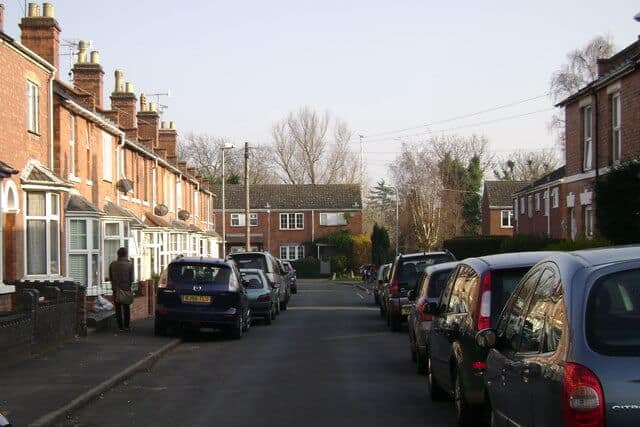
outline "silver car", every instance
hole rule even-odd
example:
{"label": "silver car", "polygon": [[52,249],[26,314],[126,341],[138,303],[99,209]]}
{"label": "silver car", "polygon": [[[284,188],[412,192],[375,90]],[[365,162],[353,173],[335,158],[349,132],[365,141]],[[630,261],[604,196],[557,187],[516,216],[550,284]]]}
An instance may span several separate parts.
{"label": "silver car", "polygon": [[534,266],[520,282],[502,312],[496,328],[478,332],[476,339],[479,345],[490,348],[485,376],[485,382],[493,425],[546,426],[599,426],[616,427],[640,425],[640,245],[554,254]]}

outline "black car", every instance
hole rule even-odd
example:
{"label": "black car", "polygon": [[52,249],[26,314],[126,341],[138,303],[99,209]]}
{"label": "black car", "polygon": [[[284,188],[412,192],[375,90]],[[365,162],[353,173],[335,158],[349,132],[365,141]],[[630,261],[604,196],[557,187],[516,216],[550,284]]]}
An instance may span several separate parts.
{"label": "black car", "polygon": [[161,276],[157,292],[157,303],[155,313],[155,335],[166,335],[168,330],[175,327],[204,328],[220,329],[230,337],[238,339],[250,328],[251,318],[248,296],[243,284],[242,276],[233,262],[213,258],[179,257],[170,263]]}
{"label": "black car", "polygon": [[399,255],[394,262],[389,276],[390,280],[383,304],[385,305],[385,310],[388,326],[394,331],[400,331],[402,323],[407,320],[407,317],[411,309],[411,304],[407,297],[409,291],[414,290],[421,275],[426,267],[437,264],[446,262],[455,261],[455,258],[450,252],[428,252]]}
{"label": "black car", "polygon": [[431,399],[437,400],[453,395],[456,406],[459,425],[476,425],[485,403],[485,398],[483,378],[488,350],[479,346],[476,342],[476,333],[481,330],[493,327],[504,306],[517,284],[532,266],[552,253],[549,252],[523,252],[464,259],[452,272],[437,304],[427,304],[426,309],[433,318],[427,342],[428,364],[428,382]]}
{"label": "black car", "polygon": [[271,287],[278,288],[279,292],[279,309],[286,310],[291,296],[291,288],[286,278],[286,274],[280,261],[268,252],[240,252],[229,255],[228,258],[234,261],[239,269],[252,268],[256,268],[262,270],[265,274]]}

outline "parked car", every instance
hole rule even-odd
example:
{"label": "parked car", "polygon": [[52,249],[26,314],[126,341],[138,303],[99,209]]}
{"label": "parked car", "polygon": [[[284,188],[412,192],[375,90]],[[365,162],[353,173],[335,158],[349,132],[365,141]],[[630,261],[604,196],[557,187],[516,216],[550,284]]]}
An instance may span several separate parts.
{"label": "parked car", "polygon": [[232,338],[238,339],[250,328],[251,318],[248,298],[241,275],[234,263],[213,258],[187,257],[179,256],[170,263],[161,276],[157,292],[157,303],[155,313],[155,335],[166,335],[168,328],[185,326],[196,328],[205,327],[219,329]]}
{"label": "parked car", "polygon": [[6,419],[1,413],[0,416],[0,427],[10,427],[12,426],[11,422]]}
{"label": "parked car", "polygon": [[553,425],[614,427],[638,425],[640,418],[640,270],[640,246],[601,249],[554,254],[536,265],[519,284],[508,302],[496,326],[479,332],[477,336],[478,344],[485,348],[490,348],[484,380],[489,398],[488,406],[494,425],[547,426]]}
{"label": "parked car", "polygon": [[267,252],[243,252],[231,254],[227,257],[233,260],[240,269],[251,268],[256,268],[262,270],[269,281],[270,286],[278,289],[279,293],[279,309],[286,310],[291,294],[291,290],[281,263],[273,256]]}
{"label": "parked car", "polygon": [[240,272],[242,275],[248,295],[252,318],[259,317],[263,317],[268,326],[275,320],[279,303],[279,293],[277,288],[271,287],[263,271],[259,269],[241,269]]}
{"label": "parked car", "polygon": [[388,264],[384,264],[379,267],[377,271],[377,278],[376,283],[373,290],[374,298],[375,303],[381,306],[381,301],[380,297],[382,288],[385,282],[387,281],[389,272],[391,265],[389,262]]}
{"label": "parked car", "polygon": [[431,329],[432,315],[424,312],[424,307],[429,303],[436,303],[440,297],[451,271],[458,265],[458,262],[448,262],[427,267],[415,290],[409,291],[408,298],[412,303],[411,311],[408,316],[410,350],[412,359],[417,365],[418,374],[427,374],[427,335]]}
{"label": "parked car", "polygon": [[504,306],[517,284],[536,263],[550,255],[550,252],[524,252],[495,255],[464,259],[452,272],[437,304],[427,304],[426,311],[433,316],[431,328],[428,338],[428,383],[431,399],[437,400],[450,396],[454,397],[459,425],[475,425],[485,402],[483,375],[486,365],[487,350],[477,345],[475,337],[478,331],[493,327]]}
{"label": "parked car", "polygon": [[411,304],[407,297],[408,292],[415,289],[420,275],[426,267],[437,264],[446,262],[455,261],[455,257],[449,252],[429,252],[400,255],[396,258],[391,268],[389,285],[384,300],[387,322],[388,326],[394,331],[400,331],[402,323],[406,320],[411,308]]}
{"label": "parked car", "polygon": [[297,293],[297,273],[295,269],[292,264],[288,261],[282,261],[288,280],[292,295]]}

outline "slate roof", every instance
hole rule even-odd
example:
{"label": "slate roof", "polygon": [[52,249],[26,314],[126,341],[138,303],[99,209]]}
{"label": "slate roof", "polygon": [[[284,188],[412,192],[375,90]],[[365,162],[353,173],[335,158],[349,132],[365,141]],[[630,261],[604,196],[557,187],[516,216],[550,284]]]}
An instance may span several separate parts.
{"label": "slate roof", "polygon": [[18,171],[7,164],[1,161],[0,162],[0,178],[6,178],[13,174],[19,173],[18,172]]}
{"label": "slate roof", "polygon": [[498,181],[485,181],[484,186],[484,197],[487,197],[489,207],[504,208],[513,206],[512,195],[518,192],[531,183],[528,181],[518,181],[500,180]]}
{"label": "slate roof", "polygon": [[[250,209],[266,209],[268,204],[270,209],[277,210],[304,209],[362,209],[362,200],[360,186],[355,184],[300,185],[281,184],[264,184],[250,186]],[[244,209],[244,185],[225,185],[226,197],[226,209]],[[219,196],[215,199],[216,209],[222,209],[222,195],[221,186],[217,185],[212,191]]]}
{"label": "slate roof", "polygon": [[144,221],[145,225],[152,227],[172,228],[171,224],[169,222],[162,218],[152,213],[148,212],[146,212],[144,216],[145,216],[145,220]]}
{"label": "slate roof", "polygon": [[566,175],[566,168],[567,167],[563,166],[547,174],[530,184],[524,187],[515,193],[525,193],[536,187],[564,178]]}
{"label": "slate roof", "polygon": [[85,198],[79,195],[71,195],[68,200],[66,206],[65,210],[67,213],[74,212],[81,212],[85,213],[90,212],[98,214],[103,214],[103,212],[92,204]]}
{"label": "slate roof", "polygon": [[144,223],[135,215],[127,209],[119,206],[111,202],[106,202],[104,207],[104,211],[107,216],[113,217],[117,217],[128,218],[133,224],[131,225],[144,226]]}
{"label": "slate roof", "polygon": [[23,170],[20,177],[23,184],[42,185],[53,187],[63,187],[70,188],[74,186],[65,180],[57,176],[49,169],[35,160],[30,160]]}

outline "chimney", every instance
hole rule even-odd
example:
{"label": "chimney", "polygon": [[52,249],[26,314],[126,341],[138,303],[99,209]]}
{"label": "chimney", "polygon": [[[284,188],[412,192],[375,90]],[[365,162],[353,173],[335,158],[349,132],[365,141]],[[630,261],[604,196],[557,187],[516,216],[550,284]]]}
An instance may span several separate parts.
{"label": "chimney", "polygon": [[84,41],[80,41],[78,47],[78,53],[77,60],[72,70],[73,74],[73,80],[74,84],[82,94],[90,94],[92,99],[93,108],[103,109],[103,88],[104,72],[100,62],[99,53],[96,51],[92,51],[88,59],[87,54],[88,43]]}
{"label": "chimney", "polygon": [[0,32],[4,32],[4,4],[0,3]]}
{"label": "chimney", "polygon": [[141,93],[140,100],[140,110],[137,114],[138,124],[138,138],[143,141],[144,145],[151,149],[155,149],[159,148],[159,135],[160,117],[155,106],[154,102],[147,104],[147,99],[145,95]]}
{"label": "chimney", "polygon": [[170,126],[166,128],[166,122],[159,131],[159,135],[158,144],[159,148],[166,150],[167,159],[173,162],[177,155],[176,151],[177,135],[174,122],[170,122]]}
{"label": "chimney", "polygon": [[119,127],[125,132],[127,138],[134,141],[138,141],[138,132],[136,116],[136,108],[137,98],[133,91],[133,84],[128,82],[124,83],[124,72],[119,69],[115,71],[115,86],[114,91],[111,95],[111,109],[117,113]]}
{"label": "chimney", "polygon": [[20,25],[21,31],[21,43],[28,48],[40,56],[56,68],[56,78],[58,78],[59,58],[59,43],[60,27],[54,16],[54,6],[49,3],[43,3],[43,15],[40,14],[40,6],[35,3],[29,3],[27,17],[22,18]]}

